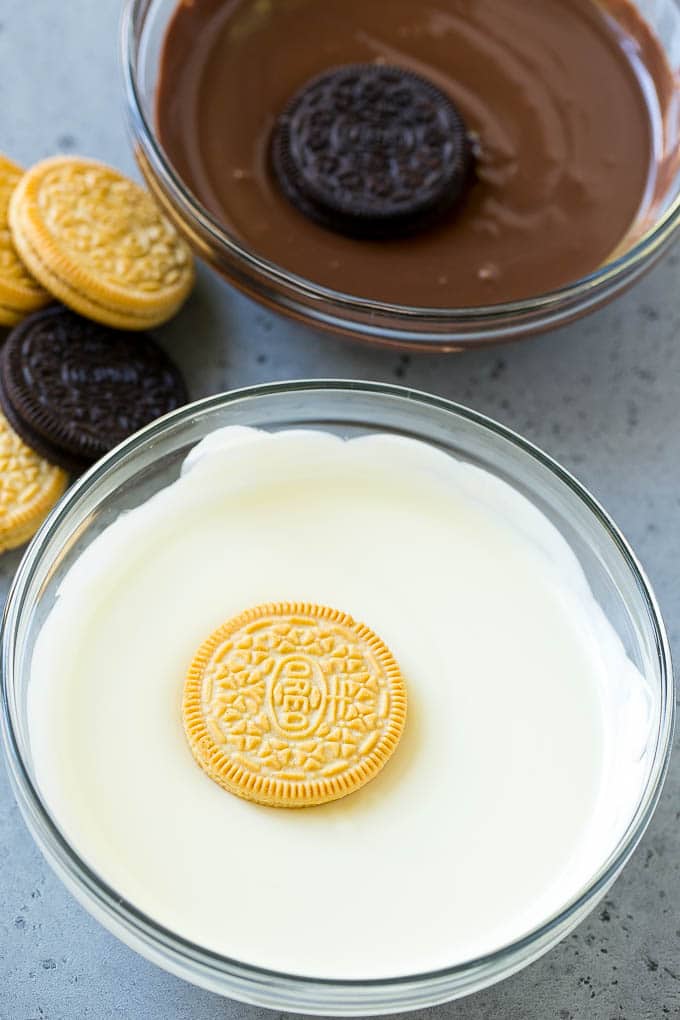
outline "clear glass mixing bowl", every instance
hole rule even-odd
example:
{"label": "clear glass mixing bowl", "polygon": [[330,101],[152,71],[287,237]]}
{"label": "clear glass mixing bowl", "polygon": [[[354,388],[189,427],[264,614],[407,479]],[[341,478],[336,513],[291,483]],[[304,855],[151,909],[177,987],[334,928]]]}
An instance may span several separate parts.
{"label": "clear glass mixing bowl", "polygon": [[[154,106],[160,54],[165,31],[179,0],[126,0],[122,28],[123,62],[127,110],[136,156],[147,183],[164,209],[192,245],[194,250],[234,285],[262,303],[306,323],[368,341],[416,350],[457,351],[485,343],[516,339],[565,324],[611,300],[653,265],[676,237],[680,220],[680,172],[669,173],[663,198],[656,203],[652,219],[641,236],[633,232],[614,259],[587,276],[554,292],[510,303],[470,308],[432,308],[390,304],[361,298],[322,287],[264,259],[224,228],[194,197],[177,174],[159,142],[155,127]],[[680,0],[632,0],[662,42],[671,68],[680,76]],[[669,137],[680,138],[680,88],[678,84],[674,127],[669,127]]]}
{"label": "clear glass mixing bowl", "polygon": [[[2,727],[10,777],[25,820],[43,854],[76,898],[116,936],[153,962],[194,983],[233,998],[278,1009],[330,1015],[360,1016],[412,1009],[467,995],[506,977],[539,957],[572,930],[604,895],[629,858],[649,822],[660,793],[671,746],[674,698],[669,649],[658,607],[636,559],[611,519],[584,489],[556,463],[519,436],[479,414],[436,397],[397,387],[361,382],[311,381],[258,386],[202,400],[156,421],[108,455],[72,487],[33,540],[19,568],[7,603],[2,634]],[[121,897],[79,855],[60,830],[35,781],[27,703],[33,648],[42,624],[53,605],[62,579],[81,553],[116,517],[173,481],[188,450],[212,430],[227,425],[243,425],[269,429],[307,427],[332,430],[347,436],[379,431],[413,437],[480,466],[505,479],[535,503],[563,534],[580,560],[593,591],[639,671],[642,700],[647,707],[633,730],[622,726],[615,737],[621,754],[635,765],[635,781],[626,788],[625,804],[607,837],[608,844],[589,879],[559,911],[523,938],[489,955],[444,970],[373,981],[322,980],[268,971],[210,952],[165,929]]]}

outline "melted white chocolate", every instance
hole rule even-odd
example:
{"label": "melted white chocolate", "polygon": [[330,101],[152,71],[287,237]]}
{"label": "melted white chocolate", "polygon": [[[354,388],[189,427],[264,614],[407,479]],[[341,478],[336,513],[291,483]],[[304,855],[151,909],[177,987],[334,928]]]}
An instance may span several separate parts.
{"label": "melted white chocolate", "polygon": [[[30,740],[39,786],[57,822],[80,854],[127,900],[179,935],[231,957],[277,970],[331,978],[373,978],[443,968],[500,947],[547,919],[580,890],[607,855],[639,783],[639,745],[648,715],[643,682],[593,597],[569,544],[538,509],[500,479],[417,442],[381,435],[345,441],[326,433],[306,431],[272,434],[233,427],[213,434],[189,455],[179,480],[118,520],[91,544],[69,572],[35,646],[29,695]],[[194,762],[182,728],[181,701],[185,674],[198,646],[221,623],[252,605],[285,600],[328,604],[365,622],[391,647],[408,687],[408,719],[400,745],[377,779],[339,802],[303,810],[267,809],[221,790]],[[626,731],[623,753],[614,738]]]}

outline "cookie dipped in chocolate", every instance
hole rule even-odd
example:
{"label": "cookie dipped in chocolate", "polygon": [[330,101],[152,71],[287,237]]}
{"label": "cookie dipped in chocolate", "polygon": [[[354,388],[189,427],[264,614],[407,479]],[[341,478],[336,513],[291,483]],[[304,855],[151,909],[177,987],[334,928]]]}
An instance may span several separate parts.
{"label": "cookie dipped in chocolate", "polygon": [[465,192],[471,176],[472,156],[470,140],[458,111],[444,94],[418,75],[385,65],[365,64],[334,68],[305,85],[279,117],[272,133],[271,155],[274,175],[284,194],[301,212],[332,230],[356,237],[383,239],[414,233],[444,218]]}
{"label": "cookie dipped in chocolate", "polygon": [[[417,306],[477,306],[531,297],[573,282],[604,264],[642,217],[653,196],[669,71],[660,45],[629,3],[623,20],[592,0],[426,0],[194,0],[179,6],[166,34],[157,99],[158,128],[166,153],[189,188],[230,233],[255,253],[317,284],[360,297]],[[272,135],[281,112],[310,80],[337,66],[370,63],[402,67],[428,80],[454,101],[476,143],[475,179],[461,202],[425,229],[407,236],[380,240],[348,237],[316,222],[294,206],[276,181],[270,158]]]}

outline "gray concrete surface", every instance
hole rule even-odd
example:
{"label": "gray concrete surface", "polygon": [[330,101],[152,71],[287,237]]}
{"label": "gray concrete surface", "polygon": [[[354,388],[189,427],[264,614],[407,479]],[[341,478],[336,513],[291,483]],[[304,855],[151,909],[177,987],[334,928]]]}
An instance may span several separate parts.
{"label": "gray concrete surface", "polygon": [[[186,371],[194,396],[261,381],[308,376],[334,376],[400,381],[467,403],[521,431],[565,464],[605,503],[637,549],[656,588],[678,659],[680,650],[679,520],[680,380],[680,250],[626,296],[583,323],[525,344],[463,356],[410,358],[331,339],[289,324],[245,300],[204,270],[187,309],[162,332],[162,340]],[[25,830],[0,766],[0,1020],[113,1020],[256,1020],[273,1014],[218,998],[165,974],[121,945],[79,907],[50,872]],[[680,1015],[680,759],[676,756],[660,807],[645,840],[608,899],[577,932],[544,959],[502,985],[467,1000],[418,1014],[430,1020],[659,1020]],[[57,151],[75,151],[105,159],[130,172],[134,170],[122,115],[116,39],[121,0],[0,0],[0,149],[25,164]],[[2,598],[20,556],[4,555],[0,568]]]}

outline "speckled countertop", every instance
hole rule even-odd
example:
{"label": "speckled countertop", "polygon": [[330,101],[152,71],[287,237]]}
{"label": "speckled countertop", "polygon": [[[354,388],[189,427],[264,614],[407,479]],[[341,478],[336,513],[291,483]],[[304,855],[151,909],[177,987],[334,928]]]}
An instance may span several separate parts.
{"label": "speckled countertop", "polygon": [[[306,331],[254,306],[204,270],[191,300],[177,320],[161,331],[161,339],[186,371],[194,397],[261,381],[320,376],[399,381],[466,403],[527,435],[574,472],[609,509],[638,552],[659,596],[677,658],[680,640],[680,251],[671,255],[629,294],[582,323],[521,345],[461,356],[416,358],[367,348]],[[50,872],[26,831],[0,765],[0,1020],[114,1020],[262,1020],[275,1014],[218,998],[165,974],[120,944],[83,911]],[[464,1001],[412,1015],[431,1020],[655,1020],[680,1016],[680,757],[676,755],[659,810],[640,848],[605,902],[570,938],[533,966],[499,986]],[[123,117],[116,40],[121,0],[4,0],[0,5],[0,149],[25,164],[59,150],[96,156],[134,173]],[[0,590],[3,597],[20,555],[2,556]]]}

